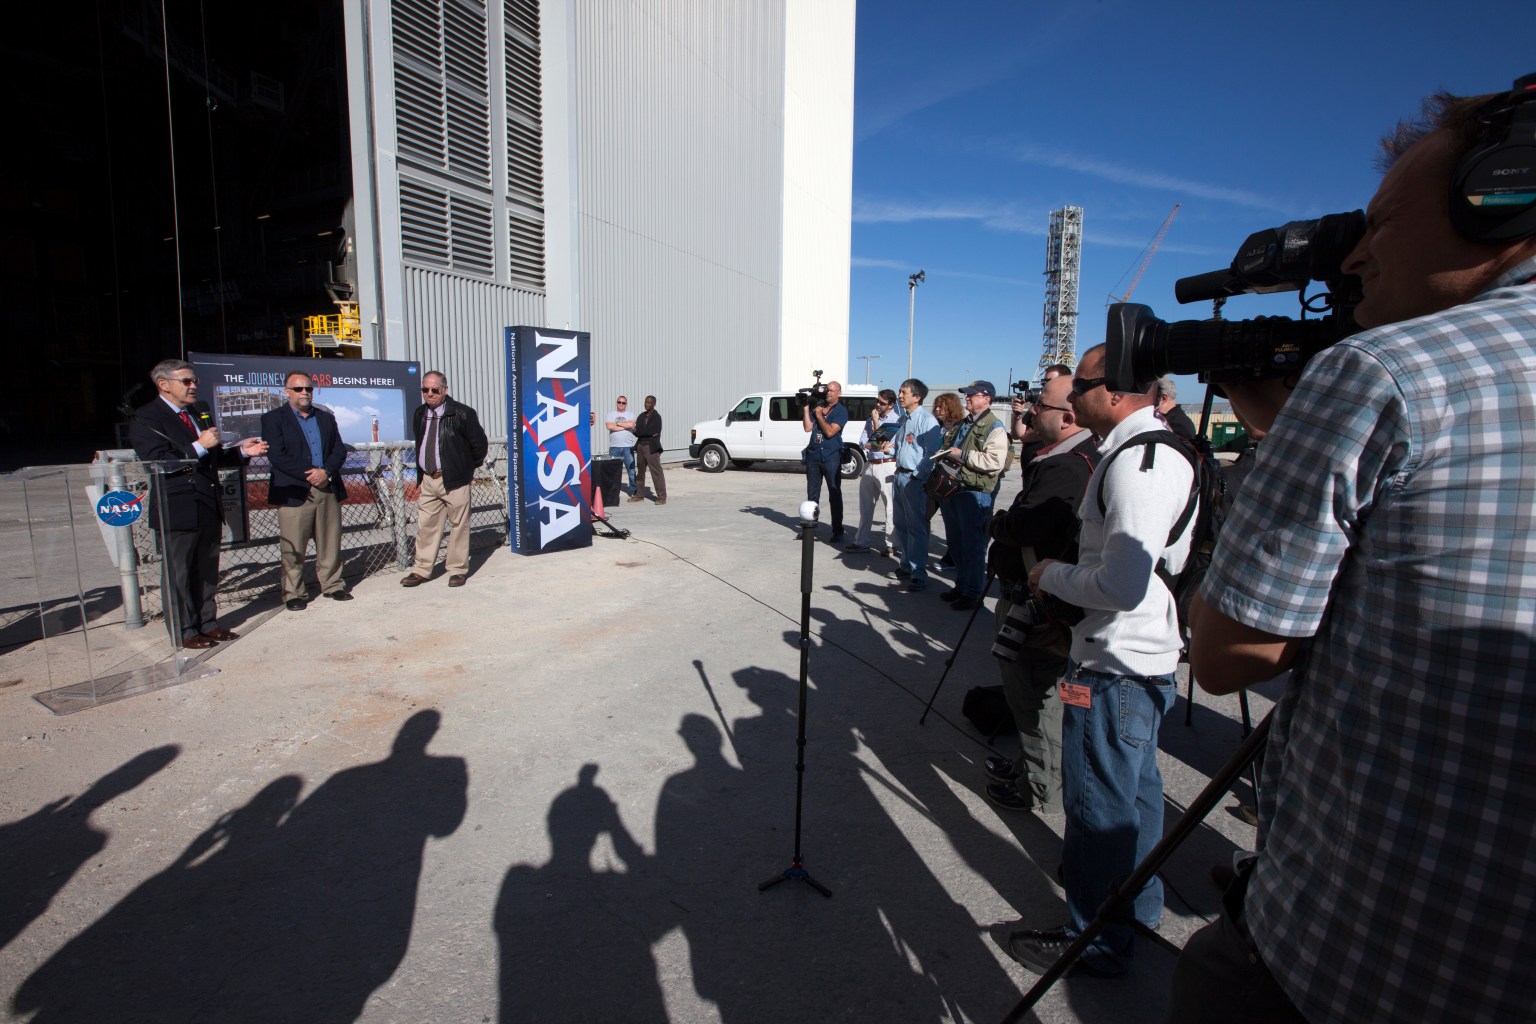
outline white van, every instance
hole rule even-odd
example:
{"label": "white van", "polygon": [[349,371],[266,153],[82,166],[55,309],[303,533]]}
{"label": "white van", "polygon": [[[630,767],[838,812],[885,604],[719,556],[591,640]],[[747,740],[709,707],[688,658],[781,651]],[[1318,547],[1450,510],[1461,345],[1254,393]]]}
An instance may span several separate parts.
{"label": "white van", "polygon": [[[706,472],[721,472],[728,465],[744,468],[762,460],[799,461],[809,437],[803,426],[801,407],[796,404],[794,390],[750,394],[740,399],[730,411],[720,418],[695,424],[690,437],[689,456],[699,461],[699,468]],[[840,476],[845,479],[857,478],[863,470],[864,458],[858,444],[863,422],[872,413],[879,389],[869,385],[845,385],[841,399],[849,414],[849,423],[845,429]]]}

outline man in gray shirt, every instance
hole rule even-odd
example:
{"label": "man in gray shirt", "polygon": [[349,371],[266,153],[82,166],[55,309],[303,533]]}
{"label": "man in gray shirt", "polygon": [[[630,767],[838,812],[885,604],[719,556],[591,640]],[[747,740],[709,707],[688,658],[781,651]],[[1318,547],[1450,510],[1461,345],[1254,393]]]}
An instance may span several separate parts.
{"label": "man in gray shirt", "polygon": [[609,442],[609,454],[621,458],[628,476],[628,494],[634,496],[636,492],[636,464],[634,452],[635,436],[632,430],[634,422],[628,411],[627,396],[620,395],[616,400],[616,409],[605,416],[605,424],[610,433]]}

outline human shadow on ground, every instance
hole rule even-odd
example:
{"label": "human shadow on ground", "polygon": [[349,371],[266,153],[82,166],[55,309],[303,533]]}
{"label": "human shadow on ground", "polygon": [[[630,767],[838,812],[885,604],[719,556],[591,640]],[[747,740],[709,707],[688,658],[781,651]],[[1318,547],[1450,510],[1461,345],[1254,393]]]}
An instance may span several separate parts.
{"label": "human shadow on ground", "polygon": [[[734,721],[732,731],[742,767],[724,760],[720,730],[710,720],[694,715],[690,745],[696,764],[667,780],[657,805],[657,860],[667,874],[689,887],[678,892],[697,994],[716,1003],[726,1024],[805,1019],[832,1021],[989,1019],[1012,991],[976,922],[952,897],[885,805],[890,800],[912,807],[937,831],[942,825],[889,779],[874,779],[859,754],[851,722],[826,695],[839,681],[824,676],[808,698],[801,847],[796,848],[795,807],[799,683],[783,673],[748,666],[732,677],[762,713]],[[829,900],[793,877],[760,893],[758,884],[783,876],[799,852],[810,875],[835,893]]]}
{"label": "human shadow on ground", "polygon": [[0,826],[0,879],[4,880],[4,896],[0,900],[0,949],[4,948],[47,908],[78,871],[91,858],[106,846],[110,833],[91,824],[90,816],[109,802],[129,792],[172,762],[181,748],[169,744],[143,752],[102,777],[81,794],[53,801],[26,817]]}
{"label": "human shadow on ground", "polygon": [[[636,1024],[665,1024],[668,1018],[650,946],[673,925],[677,909],[663,898],[654,878],[654,862],[631,836],[612,798],[594,782],[599,767],[589,762],[579,770],[577,783],[556,796],[547,813],[551,855],[546,865],[516,865],[507,872],[495,909],[494,925],[499,945],[500,983],[499,1020],[506,1023],[627,1021]],[[605,835],[624,870],[594,869],[591,863],[600,838]]]}
{"label": "human shadow on ground", "polygon": [[22,984],[11,1000],[16,1013],[34,1013],[32,1024],[201,1020],[343,1024],[359,1018],[371,994],[392,976],[405,954],[412,928],[426,842],[455,832],[466,810],[467,766],[461,758],[428,755],[425,748],[439,727],[438,711],[417,712],[402,725],[387,759],[338,772],[296,805],[302,784],[296,776],[282,776],[196,838],[170,866],[148,880],[60,949]]}

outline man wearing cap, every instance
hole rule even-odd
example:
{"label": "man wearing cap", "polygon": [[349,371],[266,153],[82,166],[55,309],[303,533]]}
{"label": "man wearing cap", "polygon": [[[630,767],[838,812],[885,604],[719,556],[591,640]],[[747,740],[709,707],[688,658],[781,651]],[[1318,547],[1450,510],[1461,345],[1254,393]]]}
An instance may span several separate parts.
{"label": "man wearing cap", "polygon": [[961,391],[968,412],[952,447],[938,454],[959,463],[962,489],[944,500],[950,504],[956,537],[947,539],[956,559],[956,586],[940,597],[957,610],[968,610],[976,607],[981,598],[984,578],[988,523],[994,498],[1008,454],[1008,433],[1002,422],[990,411],[995,389],[991,381],[977,380]]}

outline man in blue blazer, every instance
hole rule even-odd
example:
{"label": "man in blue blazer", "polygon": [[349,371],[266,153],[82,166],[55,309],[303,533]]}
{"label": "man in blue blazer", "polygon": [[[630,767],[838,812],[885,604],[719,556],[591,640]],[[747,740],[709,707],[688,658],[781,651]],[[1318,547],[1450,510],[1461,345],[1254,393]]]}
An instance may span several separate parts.
{"label": "man in blue blazer", "polygon": [[238,450],[223,447],[206,403],[197,401],[198,382],[191,364],[181,359],[166,359],[150,371],[158,396],[137,410],[130,424],[130,439],[139,460],[149,462],[196,460],[194,464],[169,470],[151,496],[151,528],[161,533],[161,503],[166,526],[161,537],[165,619],[173,641],[188,649],[206,649],[237,638],[236,632],[217,625],[216,598],[223,519],[219,491],[218,469],[266,452],[267,446],[258,438],[245,439]]}
{"label": "man in blue blazer", "polygon": [[346,453],[333,415],[313,405],[313,379],[303,372],[291,372],[284,381],[287,404],[262,415],[261,434],[269,447],[268,456],[271,468],[269,503],[278,507],[282,564],[282,591],[287,610],[303,611],[307,592],[303,577],[304,560],[310,539],[315,541],[317,574],[324,596],[340,601],[351,600],[341,576],[341,519],[339,503],[346,499],[341,473]]}

